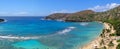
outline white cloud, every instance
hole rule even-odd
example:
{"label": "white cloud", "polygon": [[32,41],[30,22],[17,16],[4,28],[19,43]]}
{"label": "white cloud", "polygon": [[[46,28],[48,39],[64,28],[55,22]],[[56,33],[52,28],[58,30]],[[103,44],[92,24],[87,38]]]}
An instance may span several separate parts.
{"label": "white cloud", "polygon": [[110,9],[114,8],[120,5],[120,4],[114,3],[110,3],[112,4],[107,4],[103,6],[98,5],[92,8],[87,8],[89,9],[97,12],[101,12],[106,11]]}

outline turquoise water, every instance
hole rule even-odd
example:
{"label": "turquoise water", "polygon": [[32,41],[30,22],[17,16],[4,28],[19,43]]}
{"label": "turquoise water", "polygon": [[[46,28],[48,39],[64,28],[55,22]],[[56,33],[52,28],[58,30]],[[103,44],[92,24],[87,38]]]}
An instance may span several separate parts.
{"label": "turquoise water", "polygon": [[103,24],[96,22],[66,22],[50,20],[43,20],[42,18],[38,17],[0,17],[6,19],[6,22],[4,22],[0,23],[0,49],[77,49],[81,46],[85,45],[86,44],[97,37],[98,37],[101,32],[103,28]]}

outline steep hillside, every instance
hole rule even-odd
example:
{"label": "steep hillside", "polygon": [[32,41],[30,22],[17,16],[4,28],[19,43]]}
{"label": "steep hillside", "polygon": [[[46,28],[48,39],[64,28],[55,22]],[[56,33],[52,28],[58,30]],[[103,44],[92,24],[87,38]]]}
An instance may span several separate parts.
{"label": "steep hillside", "polygon": [[46,17],[46,19],[57,20],[55,19],[60,19],[65,20],[65,17],[70,13],[56,13],[52,14]]}
{"label": "steep hillside", "polygon": [[86,10],[74,13],[55,13],[50,15],[45,18],[48,19],[55,19],[53,20],[58,19],[62,19],[66,21],[90,21],[95,20],[100,21],[113,20],[113,19],[118,20],[120,19],[120,6],[119,6],[115,8],[104,12],[95,12],[91,10]]}
{"label": "steep hillside", "polygon": [[120,36],[120,6],[119,6],[115,8],[104,12],[100,12],[95,14],[94,17],[95,20],[97,21],[101,21],[111,23],[114,27],[114,28],[116,31],[116,35]]}
{"label": "steep hillside", "polygon": [[120,6],[119,6],[115,8],[104,12],[100,12],[96,13],[94,17],[95,17],[96,20],[104,20],[102,21],[109,20],[113,20],[114,19],[119,20],[120,18]]}
{"label": "steep hillside", "polygon": [[94,14],[95,12],[91,10],[84,10],[86,11],[82,11],[70,14],[67,16],[65,21],[73,21],[78,22],[83,21],[81,22],[86,21],[92,21],[92,19],[90,15]]}
{"label": "steep hillside", "polygon": [[91,17],[87,17],[90,16],[91,13],[91,15],[95,13],[94,11],[90,10],[84,10],[86,11],[82,11],[74,13],[58,13],[52,14],[46,17],[46,19],[53,19],[51,20],[61,19],[67,21],[78,21],[76,22],[83,21],[92,21]]}

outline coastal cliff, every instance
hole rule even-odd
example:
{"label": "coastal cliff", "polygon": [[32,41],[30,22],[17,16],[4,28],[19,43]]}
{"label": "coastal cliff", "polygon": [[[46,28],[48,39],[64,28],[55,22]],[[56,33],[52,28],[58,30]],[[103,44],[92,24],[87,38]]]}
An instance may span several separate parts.
{"label": "coastal cliff", "polygon": [[90,10],[83,10],[85,11],[81,11],[79,12],[73,13],[67,16],[65,21],[69,21],[78,22],[85,22],[92,21],[92,18],[89,16],[95,13],[94,11]]}

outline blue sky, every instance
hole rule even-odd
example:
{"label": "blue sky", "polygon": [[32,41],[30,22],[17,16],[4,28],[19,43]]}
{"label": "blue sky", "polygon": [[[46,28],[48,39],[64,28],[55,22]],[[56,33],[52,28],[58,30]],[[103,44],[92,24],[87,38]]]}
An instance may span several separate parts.
{"label": "blue sky", "polygon": [[50,14],[60,12],[58,13],[63,13],[67,12],[70,13],[84,10],[89,9],[96,11],[104,11],[110,9],[119,5],[120,3],[120,1],[118,0],[0,0],[0,16],[45,16]]}

